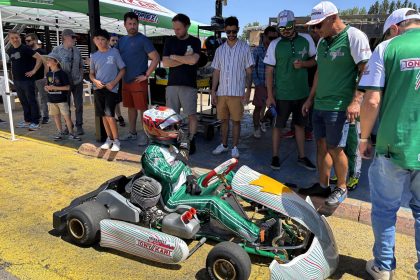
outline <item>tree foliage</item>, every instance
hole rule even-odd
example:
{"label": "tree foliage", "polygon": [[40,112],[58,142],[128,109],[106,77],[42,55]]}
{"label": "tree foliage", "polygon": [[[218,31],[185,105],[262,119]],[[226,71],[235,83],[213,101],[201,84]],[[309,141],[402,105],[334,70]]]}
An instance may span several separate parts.
{"label": "tree foliage", "polygon": [[258,22],[247,23],[242,29],[242,32],[240,36],[239,37],[240,39],[245,40],[247,39],[247,35],[246,28],[249,27],[256,26],[260,26],[260,23]]}
{"label": "tree foliage", "polygon": [[398,0],[396,1],[392,0],[390,3],[389,0],[382,0],[382,2],[377,1],[369,7],[368,12],[368,14],[389,14],[398,9],[408,7],[408,8],[412,8],[419,11],[417,4],[412,2],[408,0],[402,0],[404,1]]}

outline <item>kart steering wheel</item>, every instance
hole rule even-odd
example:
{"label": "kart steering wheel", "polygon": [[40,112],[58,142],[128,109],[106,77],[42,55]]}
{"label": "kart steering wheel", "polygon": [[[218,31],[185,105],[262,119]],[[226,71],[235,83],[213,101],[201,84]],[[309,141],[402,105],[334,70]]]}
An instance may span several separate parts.
{"label": "kart steering wheel", "polygon": [[208,182],[216,176],[222,176],[224,177],[226,175],[235,168],[239,160],[235,158],[231,158],[218,166],[208,173],[201,183],[202,188],[203,187],[208,187]]}

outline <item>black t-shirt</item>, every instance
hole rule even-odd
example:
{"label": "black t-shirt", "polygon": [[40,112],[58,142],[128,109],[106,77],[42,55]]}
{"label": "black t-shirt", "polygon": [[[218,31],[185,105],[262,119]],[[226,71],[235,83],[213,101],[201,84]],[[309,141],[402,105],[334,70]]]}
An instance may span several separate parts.
{"label": "black t-shirt", "polygon": [[[187,86],[195,88],[197,87],[197,65],[189,65],[183,64],[176,67],[171,67],[169,71],[168,86],[174,85]],[[190,35],[187,39],[183,40],[179,39],[175,36],[166,39],[163,52],[163,56],[178,55],[184,56],[187,51],[189,45],[192,48],[194,53],[200,54],[201,46],[201,41],[197,38]]]}
{"label": "black t-shirt", "polygon": [[[61,86],[65,86],[70,85],[69,80],[67,75],[62,69],[59,70],[55,72],[49,71],[46,76],[47,78],[47,85]],[[53,103],[60,103],[67,102],[68,95],[68,91],[52,91],[48,92],[48,102]]]}
{"label": "black t-shirt", "polygon": [[26,77],[24,73],[31,71],[34,67],[36,63],[36,59],[32,57],[36,52],[26,45],[21,44],[18,48],[14,48],[13,46],[8,50],[8,54],[11,62],[12,68],[13,80],[18,81],[22,81],[33,80],[35,77]]}
{"label": "black t-shirt", "polygon": [[[35,81],[36,80],[43,79],[44,77],[44,66],[42,63],[41,66],[38,70],[34,76]],[[41,55],[45,55],[47,54],[45,50],[41,48],[39,48],[34,51],[38,53]]]}

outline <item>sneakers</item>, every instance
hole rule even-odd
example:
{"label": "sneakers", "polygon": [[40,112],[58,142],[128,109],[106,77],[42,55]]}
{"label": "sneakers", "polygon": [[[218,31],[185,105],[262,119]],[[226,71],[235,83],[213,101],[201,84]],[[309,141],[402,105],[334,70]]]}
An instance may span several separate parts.
{"label": "sneakers", "polygon": [[348,190],[351,191],[356,189],[358,185],[359,179],[359,178],[354,176],[350,176],[348,180],[347,185],[346,185]]}
{"label": "sneakers", "polygon": [[100,147],[100,148],[106,150],[110,149],[113,144],[113,140],[111,140],[108,136],[106,140]]}
{"label": "sneakers", "polygon": [[21,121],[17,123],[16,128],[28,128],[30,124],[30,123],[25,121]]}
{"label": "sneakers", "polygon": [[117,119],[117,121],[121,127],[125,127],[126,126],[124,118],[121,116],[120,115]]}
{"label": "sneakers", "polygon": [[43,117],[41,123],[44,124],[48,124],[50,121],[49,117]]}
{"label": "sneakers", "polygon": [[234,158],[238,159],[239,157],[239,152],[237,147],[236,146],[232,148],[231,153],[231,157]]}
{"label": "sneakers", "polygon": [[222,144],[221,144],[215,148],[212,152],[213,155],[218,155],[220,154],[228,151],[228,147],[226,147]]}
{"label": "sneakers", "polygon": [[64,135],[62,131],[58,131],[58,132],[57,134],[53,136],[53,140],[56,141],[62,140]]}
{"label": "sneakers", "polygon": [[366,271],[372,276],[374,280],[392,280],[395,272],[393,269],[392,271],[382,270],[374,264],[374,259],[367,261],[366,266]]}
{"label": "sneakers", "polygon": [[336,185],[338,180],[337,176],[335,175],[331,177],[330,176],[329,181],[330,185]]}
{"label": "sneakers", "polygon": [[144,132],[140,132],[139,135],[137,144],[139,145],[137,146],[146,146],[148,143],[148,138]]}
{"label": "sneakers", "polygon": [[273,158],[272,156],[271,168],[275,170],[279,170],[280,168],[280,163],[279,158],[278,156],[274,156]]}
{"label": "sneakers", "polygon": [[299,189],[299,191],[298,192],[303,195],[312,196],[316,196],[327,197],[331,194],[331,190],[330,187],[323,187],[318,183],[316,183],[312,185],[312,187],[304,189]]}
{"label": "sneakers", "polygon": [[70,140],[81,141],[81,138],[75,134],[69,134],[68,139]]}
{"label": "sneakers", "polygon": [[306,157],[302,157],[304,158],[298,158],[297,163],[301,166],[309,170],[314,171],[316,170],[316,166]]}
{"label": "sneakers", "polygon": [[289,130],[287,133],[283,134],[282,138],[291,139],[289,138],[294,138],[295,136],[295,131],[293,130]]}
{"label": "sneakers", "polygon": [[305,132],[305,140],[308,141],[313,141],[313,132],[307,132],[309,131]]}
{"label": "sneakers", "polygon": [[335,187],[331,194],[329,196],[325,201],[325,204],[329,206],[337,206],[343,202],[347,197],[347,190],[346,188],[344,189],[337,187]]}
{"label": "sneakers", "polygon": [[28,130],[31,131],[36,131],[40,128],[40,124],[31,123],[28,127]]}
{"label": "sneakers", "polygon": [[137,140],[137,133],[134,133],[130,132],[124,136],[119,139],[122,141],[128,141]]}
{"label": "sneakers", "polygon": [[253,134],[254,138],[258,138],[257,139],[261,138],[261,131],[259,128],[255,130]]}
{"label": "sneakers", "polygon": [[76,134],[79,135],[84,135],[85,132],[84,131],[82,127],[80,126],[81,127],[76,127]]}
{"label": "sneakers", "polygon": [[116,152],[120,151],[120,147],[121,145],[119,140],[117,139],[115,139],[112,144],[111,152],[112,150],[112,152]]}

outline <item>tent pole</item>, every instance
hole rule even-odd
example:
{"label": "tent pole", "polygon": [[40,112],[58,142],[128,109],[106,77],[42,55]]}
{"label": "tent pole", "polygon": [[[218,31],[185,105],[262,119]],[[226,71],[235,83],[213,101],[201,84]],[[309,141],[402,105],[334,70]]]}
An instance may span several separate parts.
{"label": "tent pole", "polygon": [[2,101],[7,103],[9,120],[10,129],[11,133],[11,140],[14,141],[16,140],[14,131],[13,118],[13,114],[11,106],[10,90],[8,74],[7,69],[6,57],[4,40],[3,29],[3,25],[1,13],[0,11],[0,38],[1,52],[3,68],[4,76],[5,87],[7,96],[6,99],[8,101]]}
{"label": "tent pole", "polygon": [[147,35],[146,24],[143,24],[143,33],[146,37]]}

